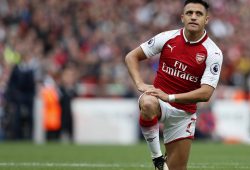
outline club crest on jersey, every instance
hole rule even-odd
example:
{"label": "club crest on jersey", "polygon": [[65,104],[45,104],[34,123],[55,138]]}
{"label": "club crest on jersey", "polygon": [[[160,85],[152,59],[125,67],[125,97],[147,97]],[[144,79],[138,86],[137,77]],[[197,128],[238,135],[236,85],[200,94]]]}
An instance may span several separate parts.
{"label": "club crest on jersey", "polygon": [[150,39],[147,43],[148,45],[148,47],[152,47],[153,46],[155,42],[155,38]]}
{"label": "club crest on jersey", "polygon": [[204,62],[206,57],[205,54],[199,53],[197,53],[196,56],[196,61],[199,65],[200,64]]}

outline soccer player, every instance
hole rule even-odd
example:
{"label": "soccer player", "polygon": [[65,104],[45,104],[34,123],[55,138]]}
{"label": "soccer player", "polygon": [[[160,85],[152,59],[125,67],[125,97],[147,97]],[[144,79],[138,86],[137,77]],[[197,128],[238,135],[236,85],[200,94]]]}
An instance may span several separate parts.
{"label": "soccer player", "polygon": [[[184,4],[183,12],[181,16],[181,20],[185,28],[163,32],[158,34],[148,41],[143,43],[138,47],[133,50],[126,55],[125,61],[130,74],[137,88],[143,94],[139,97],[140,117],[139,123],[142,132],[149,147],[154,165],[156,170],[186,170],[192,141],[194,137],[196,117],[197,102],[205,102],[209,100],[217,85],[219,78],[223,58],[221,50],[217,46],[208,36],[205,27],[209,19],[208,12],[209,4],[202,0],[186,0]],[[159,66],[153,85],[145,84],[140,75],[139,70],[139,62],[143,60],[148,59],[156,55],[160,53]],[[162,122],[164,126],[163,133],[165,147],[167,158],[163,156],[160,148],[159,135],[159,122]]]}

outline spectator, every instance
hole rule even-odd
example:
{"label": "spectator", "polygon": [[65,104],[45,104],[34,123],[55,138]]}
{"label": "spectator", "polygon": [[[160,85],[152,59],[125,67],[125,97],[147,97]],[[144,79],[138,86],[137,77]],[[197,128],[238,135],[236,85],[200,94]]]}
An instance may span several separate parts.
{"label": "spectator", "polygon": [[71,102],[74,97],[76,97],[76,93],[75,89],[77,74],[76,69],[74,65],[69,65],[71,66],[66,66],[66,68],[62,71],[60,84],[59,87],[59,94],[61,110],[61,137],[62,141],[69,142],[67,141],[72,141],[73,137],[73,117],[72,113]]}
{"label": "spectator", "polygon": [[10,128],[11,135],[8,137],[15,139],[32,139],[33,125],[33,108],[35,92],[35,84],[34,69],[31,60],[31,55],[26,51],[21,54],[21,61],[19,64],[15,65],[12,71],[8,82],[6,91],[5,95],[7,100],[7,108],[5,114],[12,114],[10,122]]}

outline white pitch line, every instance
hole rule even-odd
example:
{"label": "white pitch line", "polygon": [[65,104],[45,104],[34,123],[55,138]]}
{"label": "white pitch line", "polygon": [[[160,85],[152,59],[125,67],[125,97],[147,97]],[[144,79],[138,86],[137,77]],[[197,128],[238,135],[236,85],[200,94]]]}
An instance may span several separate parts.
{"label": "white pitch line", "polygon": [[[153,167],[152,165],[148,164],[147,165],[143,164],[125,164],[127,163],[121,164],[115,164],[95,163],[55,163],[49,162],[45,163],[37,162],[0,162],[0,167],[70,167],[76,167],[95,168],[148,168]],[[192,163],[187,167],[194,169],[218,169],[222,167],[220,166],[231,166],[232,168],[236,168],[237,170],[242,169],[250,169],[250,166],[247,166],[241,165],[237,163],[214,163],[216,164],[208,163]]]}
{"label": "white pitch line", "polygon": [[33,162],[23,162],[19,163],[15,162],[0,162],[0,167],[6,167],[10,166],[14,167],[16,166],[29,167],[80,167],[97,168],[131,168],[140,168],[151,167],[141,164],[110,164],[98,163],[100,164],[94,163],[55,163],[47,162],[49,163]]}

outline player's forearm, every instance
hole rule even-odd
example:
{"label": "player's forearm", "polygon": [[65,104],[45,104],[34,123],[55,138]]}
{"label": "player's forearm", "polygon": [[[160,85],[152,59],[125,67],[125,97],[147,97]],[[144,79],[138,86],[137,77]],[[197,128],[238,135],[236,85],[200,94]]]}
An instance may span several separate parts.
{"label": "player's forearm", "polygon": [[193,91],[187,92],[188,93],[175,94],[175,98],[174,102],[179,103],[190,103],[205,102],[209,101],[209,100],[212,95],[214,90],[213,87],[206,85],[202,87]]}

